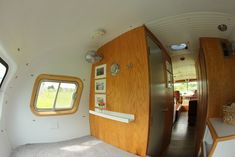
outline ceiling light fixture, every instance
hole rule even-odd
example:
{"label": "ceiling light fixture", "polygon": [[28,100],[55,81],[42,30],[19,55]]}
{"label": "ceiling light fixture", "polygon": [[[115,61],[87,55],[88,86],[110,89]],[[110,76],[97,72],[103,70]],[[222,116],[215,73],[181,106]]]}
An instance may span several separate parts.
{"label": "ceiling light fixture", "polygon": [[85,56],[85,58],[88,63],[92,63],[93,64],[98,62],[102,60],[104,58],[102,56],[98,55],[96,51],[92,50],[90,51],[88,51]]}
{"label": "ceiling light fixture", "polygon": [[222,32],[227,31],[227,27],[228,28],[226,24],[220,24],[220,26],[219,24],[217,28]]}

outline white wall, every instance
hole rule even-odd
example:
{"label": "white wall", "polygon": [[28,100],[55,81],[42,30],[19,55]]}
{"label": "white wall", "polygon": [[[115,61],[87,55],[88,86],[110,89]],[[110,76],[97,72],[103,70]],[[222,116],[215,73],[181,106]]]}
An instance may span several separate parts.
{"label": "white wall", "polygon": [[[8,97],[7,95],[8,106],[6,111],[7,115],[7,127],[9,132],[10,140],[14,148],[17,146],[29,143],[51,142],[65,140],[79,137],[87,135],[90,133],[89,126],[89,116],[88,112],[89,108],[89,89],[90,79],[91,65],[85,62],[84,55],[83,53],[77,53],[77,50],[70,47],[64,47],[62,48],[54,49],[43,54],[38,55],[36,58],[32,59],[28,67],[24,64],[20,65],[15,77],[13,81],[11,82],[7,91]],[[41,73],[67,75],[80,77],[83,80],[84,86],[80,103],[78,110],[75,114],[70,115],[58,116],[48,116],[40,117],[33,114],[30,109],[30,102],[31,94],[35,78]],[[31,74],[35,75],[32,78]]]}
{"label": "white wall", "polygon": [[[10,155],[11,151],[11,146],[9,142],[7,133],[5,129],[2,125],[1,123],[0,126],[0,130],[1,128],[0,137],[0,156],[3,157],[8,157]],[[1,122],[2,124],[2,121]]]}
{"label": "white wall", "polygon": [[[11,152],[11,144],[10,144],[8,135],[7,130],[5,126],[5,118],[4,114],[2,114],[3,112],[1,112],[0,125],[0,156],[3,157],[8,157]],[[3,108],[4,100],[3,102],[4,93],[2,90],[0,93],[0,108]],[[0,110],[2,111],[2,109]]]}
{"label": "white wall", "polygon": [[[0,156],[3,157],[8,157],[10,154],[12,150],[11,143],[10,145],[9,138],[6,127],[5,126],[5,118],[2,114],[2,116],[0,120]],[[2,101],[3,96],[1,91],[0,98]],[[1,102],[0,106],[2,106],[3,103]]]}
{"label": "white wall", "polygon": [[[44,1],[45,3],[38,1],[30,1],[24,2],[16,0],[9,1],[3,0],[0,3],[0,43],[5,47],[7,54],[9,54],[17,66],[17,70],[14,74],[13,79],[7,84],[3,102],[7,102],[4,106],[3,114],[5,119],[0,127],[5,131],[0,134],[0,157],[7,157],[12,148],[28,143],[35,143],[60,141],[78,137],[90,134],[89,125],[89,97],[91,64],[85,62],[84,55],[89,49],[97,48],[99,44],[97,40],[92,39],[92,32],[99,27],[94,25],[92,21],[82,22],[77,19],[77,15],[71,10],[78,11],[80,9],[68,7],[76,5],[70,4],[69,6],[65,5],[55,6],[58,1],[50,2]],[[84,86],[80,103],[78,110],[75,114],[62,116],[57,116],[39,117],[33,114],[30,109],[30,99],[34,81],[38,75],[42,73],[77,76],[83,80]],[[61,7],[65,6],[65,9],[61,9]],[[20,51],[16,50],[20,47]],[[86,16],[84,19],[88,19]],[[68,4],[64,2],[63,4]]]}
{"label": "white wall", "polygon": [[12,150],[12,147],[9,140],[8,131],[6,128],[6,115],[5,110],[7,103],[4,98],[5,98],[7,85],[9,84],[9,82],[12,78],[16,70],[16,65],[15,65],[13,60],[11,60],[11,59],[5,51],[3,47],[0,44],[0,57],[8,63],[8,65],[12,68],[9,68],[7,75],[4,81],[0,90],[0,156],[3,157],[8,157],[10,154]]}

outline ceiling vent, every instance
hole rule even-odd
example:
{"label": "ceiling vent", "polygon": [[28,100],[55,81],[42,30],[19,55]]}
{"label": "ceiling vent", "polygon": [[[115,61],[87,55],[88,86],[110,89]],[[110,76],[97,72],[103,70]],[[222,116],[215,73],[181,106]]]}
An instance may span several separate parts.
{"label": "ceiling vent", "polygon": [[227,27],[228,28],[226,24],[220,24],[220,26],[219,24],[217,28],[222,32],[223,32],[227,31]]}
{"label": "ceiling vent", "polygon": [[185,57],[181,57],[180,60],[183,61],[185,60]]}

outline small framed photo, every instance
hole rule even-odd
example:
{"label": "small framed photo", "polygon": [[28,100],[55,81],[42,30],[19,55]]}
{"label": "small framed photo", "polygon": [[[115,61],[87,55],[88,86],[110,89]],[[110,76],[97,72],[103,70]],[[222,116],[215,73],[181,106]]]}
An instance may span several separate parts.
{"label": "small framed photo", "polygon": [[96,66],[95,69],[95,79],[105,78],[106,76],[106,64],[104,64],[102,65]]}
{"label": "small framed photo", "polygon": [[95,106],[96,108],[100,108],[101,107],[106,108],[106,95],[104,94],[95,94]]}
{"label": "small framed photo", "polygon": [[105,93],[106,91],[106,79],[98,79],[100,80],[95,80],[95,93]]}
{"label": "small framed photo", "polygon": [[171,72],[172,74],[172,66],[166,59],[166,67],[167,71]]}
{"label": "small framed photo", "polygon": [[173,75],[169,72],[167,70],[167,88],[172,88],[173,86]]}

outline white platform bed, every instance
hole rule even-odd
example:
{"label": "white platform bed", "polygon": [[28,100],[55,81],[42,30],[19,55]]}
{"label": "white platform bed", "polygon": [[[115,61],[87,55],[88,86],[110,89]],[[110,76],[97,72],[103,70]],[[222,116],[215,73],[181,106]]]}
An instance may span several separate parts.
{"label": "white platform bed", "polygon": [[86,136],[80,138],[67,141],[53,143],[37,144],[29,144],[21,146],[15,149],[12,154],[11,157],[139,157],[135,155],[124,151],[120,149],[106,143],[91,136]]}

